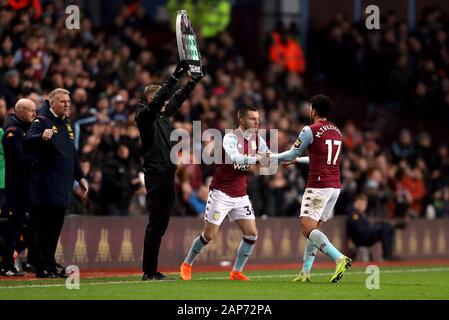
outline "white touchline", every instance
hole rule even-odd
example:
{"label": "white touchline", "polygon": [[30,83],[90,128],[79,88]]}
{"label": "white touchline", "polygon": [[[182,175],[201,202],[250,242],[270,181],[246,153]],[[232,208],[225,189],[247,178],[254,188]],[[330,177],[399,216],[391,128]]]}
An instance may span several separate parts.
{"label": "white touchline", "polygon": [[[432,268],[410,269],[386,270],[381,270],[381,274],[396,273],[403,273],[426,272],[434,272],[449,271],[449,267],[444,268]],[[11,289],[39,288],[52,287],[65,287],[65,284],[44,284],[40,285],[34,284],[29,285],[9,286],[0,286],[0,290]],[[111,285],[120,284],[142,283],[142,280],[132,280],[128,281],[116,281],[94,282],[87,282],[81,283],[81,286]],[[258,275],[251,276],[252,279],[277,278],[291,277],[295,274],[278,274],[276,275]],[[201,277],[200,278],[196,278],[193,280],[227,280],[227,277]],[[310,274],[314,277],[321,276],[328,276],[334,274],[326,272],[327,273],[314,273]],[[348,271],[347,276],[353,274],[365,274],[365,271]],[[160,282],[175,283],[171,281],[156,281],[153,283],[162,283]],[[152,283],[150,282],[146,282],[145,285]],[[172,275],[176,275],[178,273],[171,273]]]}

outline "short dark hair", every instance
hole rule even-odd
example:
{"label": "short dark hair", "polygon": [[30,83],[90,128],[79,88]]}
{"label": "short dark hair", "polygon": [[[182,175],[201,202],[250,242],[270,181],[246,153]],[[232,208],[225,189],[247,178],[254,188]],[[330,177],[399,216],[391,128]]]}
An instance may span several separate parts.
{"label": "short dark hair", "polygon": [[246,114],[247,116],[248,112],[253,111],[259,112],[259,108],[252,106],[244,106],[246,107],[242,107],[238,112],[238,115],[237,115],[239,119],[246,117]]}
{"label": "short dark hair", "polygon": [[310,99],[310,102],[312,109],[316,110],[316,111],[320,117],[328,117],[330,112],[330,109],[333,103],[330,98],[324,95],[316,95]]}

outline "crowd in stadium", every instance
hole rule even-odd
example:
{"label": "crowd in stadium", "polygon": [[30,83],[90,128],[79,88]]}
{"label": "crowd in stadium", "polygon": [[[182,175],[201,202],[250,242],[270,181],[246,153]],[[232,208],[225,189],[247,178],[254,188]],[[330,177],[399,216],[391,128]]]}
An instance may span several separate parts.
{"label": "crowd in stadium", "polygon": [[[205,40],[199,37],[200,49],[209,74],[196,86],[190,98],[175,116],[175,127],[192,131],[192,122],[200,119],[202,129],[215,128],[222,130],[236,128],[235,115],[242,106],[253,105],[261,108],[261,129],[278,129],[278,151],[288,150],[309,118],[306,102],[312,92],[306,87],[307,79],[324,83],[326,87],[367,96],[369,101],[382,105],[389,119],[399,118],[408,120],[400,124],[400,133],[387,140],[384,132],[369,123],[363,124],[347,116],[337,123],[344,131],[344,143],[342,165],[342,190],[335,214],[346,214],[355,196],[360,193],[368,195],[368,214],[380,218],[419,217],[436,218],[449,216],[449,151],[443,137],[435,134],[435,126],[443,129],[449,119],[449,20],[436,9],[426,14],[415,32],[409,33],[406,24],[390,13],[382,23],[381,30],[373,32],[358,27],[339,14],[310,47],[310,68],[306,59],[305,73],[287,70],[282,61],[270,61],[262,75],[246,67],[244,54],[236,46],[230,33],[222,32],[217,37]],[[142,177],[139,134],[134,120],[135,110],[146,84],[162,82],[173,70],[179,59],[174,38],[167,42],[157,55],[146,48],[150,39],[142,32],[146,14],[142,6],[130,13],[125,5],[107,29],[95,29],[87,16],[83,16],[80,30],[66,30],[64,8],[53,3],[47,3],[38,22],[33,20],[33,10],[15,11],[7,7],[0,7],[0,122],[11,111],[19,97],[29,97],[40,107],[49,91],[60,86],[71,91],[72,106],[70,115],[75,131],[75,141],[83,169],[89,180],[90,188],[87,198],[76,185],[68,214],[111,215],[145,214],[145,190]],[[251,171],[248,178],[248,191],[257,216],[293,216],[298,214],[307,176],[307,165],[290,165],[281,168],[274,176],[260,176]],[[213,166],[200,164],[179,164],[177,174],[178,196],[174,214],[185,216],[203,215]]]}

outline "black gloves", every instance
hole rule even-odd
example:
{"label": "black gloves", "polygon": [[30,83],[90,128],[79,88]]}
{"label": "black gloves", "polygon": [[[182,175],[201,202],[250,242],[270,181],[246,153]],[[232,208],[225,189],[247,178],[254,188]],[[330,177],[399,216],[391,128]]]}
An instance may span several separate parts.
{"label": "black gloves", "polygon": [[188,62],[185,60],[183,60],[179,62],[173,74],[173,76],[177,79],[178,79],[190,68]]}
{"label": "black gloves", "polygon": [[[188,60],[183,60],[179,62],[174,72],[173,73],[173,77],[179,80],[180,77],[186,72],[190,69],[190,67],[187,61]],[[196,83],[198,82],[206,75],[207,71],[204,65],[203,65],[201,71],[202,69],[202,75],[192,76],[191,79]]]}
{"label": "black gloves", "polygon": [[201,71],[202,69],[202,75],[194,76],[192,76],[192,80],[196,83],[198,83],[207,73],[206,67],[203,64]]}

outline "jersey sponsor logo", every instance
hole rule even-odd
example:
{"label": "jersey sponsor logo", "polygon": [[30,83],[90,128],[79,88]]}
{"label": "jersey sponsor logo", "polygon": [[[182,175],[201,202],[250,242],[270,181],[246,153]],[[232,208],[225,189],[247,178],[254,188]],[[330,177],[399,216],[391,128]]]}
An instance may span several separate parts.
{"label": "jersey sponsor logo", "polygon": [[250,167],[250,165],[248,164],[238,164],[234,163],[233,166],[235,170],[246,171],[248,171]]}
{"label": "jersey sponsor logo", "polygon": [[295,148],[299,148],[302,142],[301,142],[300,138],[296,138],[298,139],[296,140],[294,146]]}

